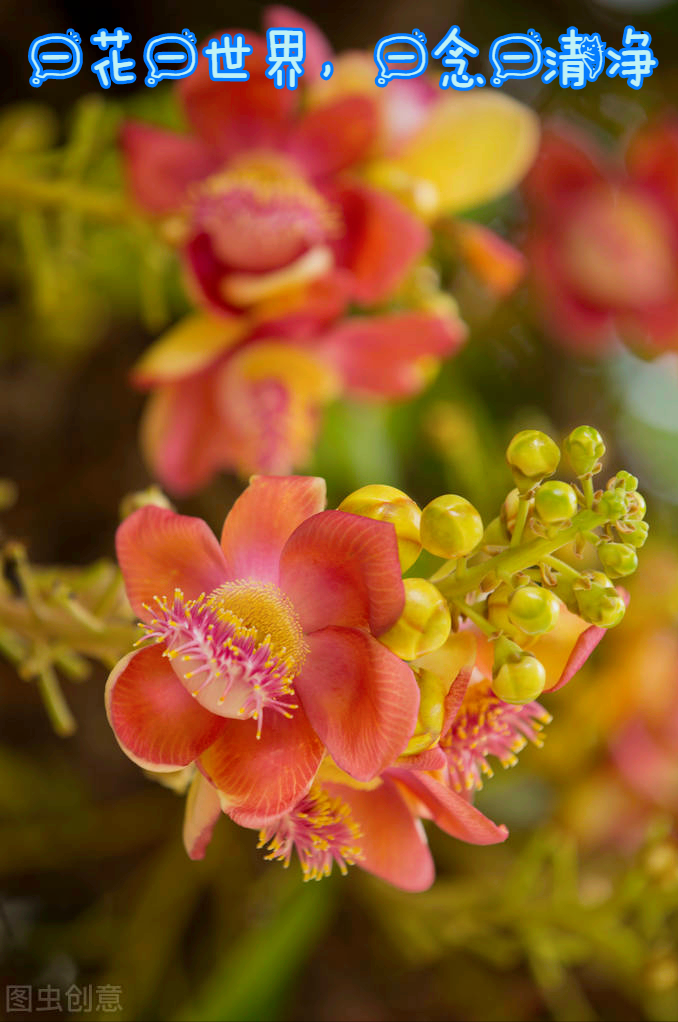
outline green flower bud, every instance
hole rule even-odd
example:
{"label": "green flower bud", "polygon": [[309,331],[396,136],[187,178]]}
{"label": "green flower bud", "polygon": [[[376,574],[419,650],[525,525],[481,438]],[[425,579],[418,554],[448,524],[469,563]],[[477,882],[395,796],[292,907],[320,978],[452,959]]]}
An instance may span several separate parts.
{"label": "green flower bud", "polygon": [[643,521],[633,522],[633,527],[632,531],[624,533],[624,541],[636,548],[641,548],[645,543],[648,537],[649,529],[649,525]]}
{"label": "green flower bud", "polygon": [[442,679],[437,673],[423,668],[415,672],[420,691],[420,703],[416,728],[405,750],[406,755],[417,754],[434,745],[440,737],[444,720],[445,710],[444,702],[450,687],[450,682]]}
{"label": "green flower bud", "polygon": [[626,608],[624,602],[606,576],[600,572],[589,572],[586,577],[591,584],[589,588],[581,581],[575,582],[573,587],[579,614],[585,621],[603,628],[615,627],[623,618]]}
{"label": "green flower bud", "polygon": [[637,492],[634,492],[629,495],[628,502],[628,509],[627,514],[629,518],[636,520],[642,520],[645,516],[647,508],[645,500],[641,493]]}
{"label": "green flower bud", "polygon": [[606,450],[602,436],[594,427],[586,426],[579,426],[572,431],[564,441],[563,448],[576,475],[583,476],[592,473],[596,465],[604,455]]}
{"label": "green flower bud", "polygon": [[463,497],[448,494],[436,498],[426,505],[421,515],[420,532],[421,542],[425,549],[434,555],[448,559],[467,556],[478,546],[483,536],[483,524],[479,512]]}
{"label": "green flower bud", "polygon": [[405,660],[412,660],[440,648],[448,638],[451,628],[451,618],[448,604],[436,587],[428,580],[417,578],[408,578],[403,580],[405,591],[405,605],[401,618],[379,639],[395,654]]}
{"label": "green flower bud", "polygon": [[399,557],[402,571],[406,571],[416,560],[421,550],[419,527],[421,512],[418,506],[406,493],[387,485],[372,484],[365,486],[348,495],[339,506],[339,510],[394,524],[397,538]]}
{"label": "green flower bud", "polygon": [[602,565],[609,577],[623,577],[633,574],[638,568],[638,556],[633,546],[622,543],[603,543],[598,548],[598,554]]}
{"label": "green flower bud", "polygon": [[165,509],[173,510],[173,506],[169,500],[157,485],[153,484],[144,490],[132,492],[123,497],[120,503],[119,508],[120,519],[123,520],[140,508],[147,506],[156,506]]}
{"label": "green flower bud", "polygon": [[499,515],[487,525],[483,534],[483,546],[494,546],[501,547],[507,545],[510,539],[509,534]]}
{"label": "green flower bud", "polygon": [[549,524],[556,524],[570,520],[577,512],[577,496],[572,486],[560,480],[552,480],[543,483],[536,492],[535,499],[535,510],[542,521]]}
{"label": "green flower bud", "polygon": [[615,486],[622,487],[629,493],[637,490],[638,484],[638,479],[625,470],[620,470],[615,477]]}
{"label": "green flower bud", "polygon": [[498,698],[508,703],[520,704],[530,702],[539,696],[542,692],[546,683],[546,673],[543,665],[536,657],[530,654],[525,654],[516,662],[509,661],[503,664],[494,677],[492,684],[492,689]]}
{"label": "green flower bud", "polygon": [[554,441],[543,432],[536,430],[523,430],[515,435],[508,446],[506,454],[507,461],[512,470],[516,484],[521,491],[529,490],[536,483],[555,472],[560,460],[560,451]]}
{"label": "green flower bud", "polygon": [[628,497],[625,491],[621,489],[611,489],[603,492],[598,501],[595,509],[611,521],[616,521],[626,516],[628,509]]}
{"label": "green flower bud", "polygon": [[528,585],[517,589],[509,601],[508,610],[509,619],[512,623],[528,635],[538,635],[546,633],[554,628],[558,620],[560,609],[560,603],[556,596],[550,591],[535,585]]}

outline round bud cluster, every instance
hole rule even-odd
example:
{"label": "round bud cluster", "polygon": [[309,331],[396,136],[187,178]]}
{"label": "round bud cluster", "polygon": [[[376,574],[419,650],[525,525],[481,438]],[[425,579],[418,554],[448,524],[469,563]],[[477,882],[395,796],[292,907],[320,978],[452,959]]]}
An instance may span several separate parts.
{"label": "round bud cluster", "polygon": [[365,486],[351,493],[339,506],[338,510],[393,524],[396,532],[401,569],[405,571],[415,562],[421,550],[419,531],[421,512],[418,506],[407,494],[392,486],[375,484]]}
{"label": "round bud cluster", "polygon": [[602,436],[594,427],[586,426],[579,426],[570,433],[563,443],[563,449],[573,470],[577,476],[583,477],[595,473],[599,462],[605,454],[606,449]]}
{"label": "round bud cluster", "polygon": [[548,525],[565,523],[571,520],[577,512],[578,505],[576,492],[572,486],[565,482],[558,480],[551,480],[541,484],[535,494],[535,510],[540,520]]}
{"label": "round bud cluster", "polygon": [[413,660],[441,647],[448,638],[451,628],[451,617],[448,604],[434,584],[422,578],[405,578],[403,582],[405,593],[405,605],[399,620],[379,638],[395,654],[405,660]]}
{"label": "round bud cluster", "polygon": [[623,618],[626,608],[624,601],[606,575],[601,572],[592,571],[584,574],[574,584],[573,588],[579,614],[585,621],[603,628],[615,627]]}
{"label": "round bud cluster", "polygon": [[505,639],[499,639],[496,644],[492,686],[494,694],[506,703],[521,704],[531,702],[542,693],[546,684],[546,671],[540,660],[535,656],[522,650],[516,644]]}
{"label": "round bud cluster", "polygon": [[515,435],[507,448],[506,459],[512,471],[516,485],[522,493],[533,488],[535,484],[554,473],[560,463],[560,451],[555,442],[546,434],[537,430],[523,430]]}
{"label": "round bud cluster", "polygon": [[480,543],[483,537],[484,528],[481,516],[469,501],[457,495],[447,494],[436,498],[426,505],[421,514],[420,537],[424,549],[437,556],[447,559],[461,558],[470,555]]}

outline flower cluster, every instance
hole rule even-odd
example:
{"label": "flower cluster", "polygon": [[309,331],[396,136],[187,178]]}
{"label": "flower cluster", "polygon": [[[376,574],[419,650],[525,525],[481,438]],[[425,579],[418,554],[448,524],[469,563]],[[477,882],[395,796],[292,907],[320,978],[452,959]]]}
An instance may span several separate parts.
{"label": "flower cluster", "polygon": [[528,253],[535,295],[547,329],[567,347],[596,357],[609,351],[619,339],[648,351],[674,350],[678,344],[678,200],[675,187],[675,170],[678,159],[678,124],[675,117],[667,117],[637,131],[630,140],[621,163],[605,158],[590,138],[570,126],[554,125],[545,130],[539,155],[525,182],[525,193],[532,221]]}
{"label": "flower cluster", "polygon": [[[178,96],[192,131],[181,135],[139,122],[126,123],[121,141],[129,185],[135,201],[154,221],[159,237],[178,249],[196,309],[146,352],[132,373],[135,385],[151,391],[142,429],[142,445],[155,475],[174,493],[188,493],[200,487],[220,468],[282,474],[308,459],[322,407],[341,394],[399,399],[420,391],[442,359],[456,351],[466,334],[453,299],[441,290],[439,269],[431,257],[436,219],[498,197],[519,182],[536,153],[538,130],[535,114],[502,94],[447,96],[425,80],[397,81],[387,90],[375,90],[373,60],[365,53],[332,57],[335,70],[331,83],[315,80],[320,67],[331,55],[328,42],[311,22],[284,7],[266,9],[264,27],[297,26],[306,30],[306,74],[295,91],[273,88],[267,74],[265,39],[247,32],[249,80],[229,89],[209,79],[207,59],[201,57],[195,74],[179,83]],[[488,229],[469,222],[455,232],[461,258],[500,295],[513,288],[522,270],[521,257]]]}
{"label": "flower cluster", "polygon": [[[117,550],[131,605],[141,620],[143,638],[112,672],[107,685],[107,712],[119,743],[130,758],[152,772],[190,772],[184,838],[190,857],[201,858],[221,811],[238,824],[257,829],[268,856],[288,864],[295,849],[307,879],[355,864],[407,890],[428,888],[435,872],[421,820],[430,818],[447,833],[463,841],[486,844],[504,840],[508,833],[473,806],[472,796],[492,774],[491,759],[509,767],[528,740],[539,745],[548,714],[535,700],[544,691],[559,689],[574,675],[606,631],[623,617],[625,601],[610,579],[630,573],[646,533],[643,501],[630,474],[618,473],[602,491],[592,485],[605,446],[595,429],[580,426],[563,444],[579,481],[577,485],[546,479],[557,469],[560,451],[549,437],[532,430],[517,434],[506,453],[517,484],[496,519],[485,527],[476,509],[460,495],[442,495],[421,509],[407,494],[388,486],[366,486],[347,497],[337,510],[325,510],[324,481],[313,477],[255,476],[226,517],[220,544],[203,521],[148,504],[132,513],[118,529]],[[580,556],[588,546],[597,548],[601,570],[580,571],[554,554],[572,544]],[[444,561],[431,578],[405,577],[423,549]]]}

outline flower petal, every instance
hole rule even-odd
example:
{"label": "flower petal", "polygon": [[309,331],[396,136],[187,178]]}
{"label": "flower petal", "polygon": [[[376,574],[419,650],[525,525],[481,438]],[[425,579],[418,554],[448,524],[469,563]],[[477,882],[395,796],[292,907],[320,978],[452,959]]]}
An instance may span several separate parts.
{"label": "flower petal", "polygon": [[678,119],[675,115],[655,122],[641,128],[632,138],[626,155],[626,160],[630,175],[638,182],[668,203],[673,208],[674,212],[678,211]]}
{"label": "flower petal", "polygon": [[404,607],[404,593],[395,530],[392,525],[340,511],[328,510],[305,520],[288,539],[280,559],[280,585],[292,600],[305,632],[309,633],[330,625],[362,626],[368,623],[373,634],[380,635],[395,623]]}
{"label": "flower petal", "polygon": [[552,125],[544,131],[537,156],[523,184],[523,190],[530,206],[543,213],[553,210],[557,216],[562,211],[563,205],[571,200],[577,193],[601,180],[603,173],[599,155],[592,147],[589,139],[575,131],[571,125]]}
{"label": "flower petal", "polygon": [[494,297],[504,298],[513,292],[525,274],[527,261],[523,253],[487,227],[468,221],[457,221],[456,234],[462,259]]}
{"label": "flower petal", "polygon": [[179,210],[185,201],[187,188],[191,183],[208,175],[214,168],[214,159],[200,140],[140,122],[130,121],[123,125],[121,139],[126,175],[133,195],[137,203],[153,214],[161,214]]}
{"label": "flower petal", "polygon": [[290,140],[290,149],[312,177],[321,177],[335,174],[364,158],[371,148],[378,125],[378,114],[376,104],[367,97],[352,95],[338,98],[306,113]]}
{"label": "flower petal", "polygon": [[370,304],[388,298],[403,280],[409,270],[430,245],[430,235],[427,226],[396,199],[384,192],[356,183],[342,188],[330,196],[341,205],[345,231],[334,245],[337,263],[351,272],[353,296],[360,302]]}
{"label": "flower petal", "polygon": [[326,501],[325,481],[319,477],[285,476],[254,476],[247,488],[235,502],[224,523],[221,539],[221,544],[226,560],[228,577],[232,579],[254,579],[278,583],[281,552],[290,536],[304,520],[322,510]]}
{"label": "flower petal", "polygon": [[146,350],[132,371],[132,381],[134,385],[143,388],[182,379],[198,372],[208,366],[223,353],[244,338],[248,330],[248,322],[245,316],[215,316],[197,312],[186,316]]}
{"label": "flower petal", "polygon": [[320,75],[323,63],[332,59],[333,53],[330,43],[316,24],[311,20],[292,8],[282,5],[275,4],[265,8],[263,14],[262,21],[264,29],[284,27],[302,29],[305,34],[305,56],[304,67],[307,78],[302,80],[302,84],[308,84],[307,79],[317,79]]}
{"label": "flower petal", "polygon": [[432,365],[438,359],[449,355],[458,349],[465,337],[466,329],[461,321],[425,313],[402,313],[373,317],[351,317],[324,336],[320,348],[327,360],[338,369],[351,391],[357,395],[399,397],[406,397],[420,392],[430,379]]}
{"label": "flower petal", "polygon": [[108,719],[123,751],[140,766],[157,771],[172,771],[191,763],[218,737],[223,725],[222,719],[203,709],[184,689],[159,646],[151,646],[129,654],[118,663],[108,678],[105,695]]}
{"label": "flower petal", "polygon": [[231,83],[213,82],[209,76],[209,60],[201,53],[211,38],[221,40],[225,31],[214,31],[199,47],[200,54],[196,72],[178,83],[178,92],[188,118],[200,137],[208,143],[221,159],[226,159],[246,149],[278,148],[283,140],[287,122],[298,102],[296,90],[276,89],[266,74],[268,66],[266,60],[267,46],[265,40],[255,34],[237,29],[228,29],[231,38],[240,31],[254,51],[246,56],[245,67],[249,74],[248,81]]}
{"label": "flower petal", "polygon": [[213,829],[221,813],[221,805],[217,791],[205,778],[201,773],[197,772],[191,784],[187,797],[183,829],[183,840],[187,853],[191,859],[196,860],[203,858],[212,835]]}
{"label": "flower petal", "polygon": [[415,728],[419,704],[419,690],[412,671],[405,663],[365,632],[356,629],[326,628],[307,637],[310,652],[295,683],[296,690],[312,725],[338,766],[360,781],[368,781],[382,772],[404,749]]}
{"label": "flower petal", "polygon": [[323,785],[329,793],[342,799],[350,808],[352,818],[362,831],[359,843],[363,856],[356,862],[360,867],[401,889],[414,892],[426,890],[434,882],[435,870],[426,835],[421,824],[412,814],[396,787],[386,779],[378,788],[369,791],[356,789],[340,784],[328,783]]}
{"label": "flower petal", "polygon": [[404,146],[395,162],[395,169],[403,172],[413,179],[431,182],[437,189],[440,210],[451,212],[464,210],[491,201],[512,189],[521,179],[536,156],[539,137],[539,121],[537,115],[526,106],[502,93],[482,90],[472,95],[446,96],[429,109],[423,125]]}
{"label": "flower petal", "polygon": [[273,712],[266,715],[260,739],[256,738],[257,722],[253,720],[226,720],[219,739],[200,757],[199,767],[220,793],[222,808],[241,826],[255,827],[267,819],[281,815],[293,807],[309,789],[324,754],[322,743],[315,734],[302,707],[297,708],[290,719]]}
{"label": "flower petal", "polygon": [[180,495],[190,494],[206,484],[218,468],[231,468],[238,464],[238,455],[243,439],[237,423],[223,419],[217,406],[215,391],[215,374],[209,370],[178,382],[161,386],[148,398],[142,420],[140,441],[145,460],[153,474],[173,493]]}
{"label": "flower petal", "polygon": [[447,833],[460,840],[471,843],[484,845],[502,842],[508,837],[508,831],[504,825],[497,826],[472,805],[463,797],[427,773],[394,768],[389,771],[389,775],[398,781],[426,807],[436,824]]}
{"label": "flower petal", "polygon": [[148,621],[154,614],[144,609],[144,604],[151,604],[155,596],[172,596],[176,587],[180,588],[186,599],[195,599],[202,593],[209,593],[229,579],[224,557],[215,536],[202,519],[177,514],[170,510],[153,506],[145,506],[134,512],[119,526],[116,536],[116,547],[118,559],[124,578],[128,597],[135,612],[142,620]]}

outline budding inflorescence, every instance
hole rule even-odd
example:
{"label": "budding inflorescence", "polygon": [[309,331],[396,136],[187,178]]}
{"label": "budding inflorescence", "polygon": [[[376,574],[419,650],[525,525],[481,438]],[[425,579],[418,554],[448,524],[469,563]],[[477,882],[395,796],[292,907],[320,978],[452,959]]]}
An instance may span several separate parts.
{"label": "budding inflorescence", "polygon": [[[405,578],[405,605],[401,617],[381,639],[393,652],[412,663],[426,697],[425,718],[420,721],[421,745],[437,730],[439,714],[430,703],[436,688],[416,660],[440,648],[468,622],[486,636],[494,651],[493,692],[505,703],[526,704],[537,698],[547,684],[546,672],[534,644],[557,626],[564,607],[590,625],[609,629],[620,622],[625,613],[625,594],[617,589],[614,581],[634,573],[638,562],[637,550],[646,540],[645,501],[637,489],[638,480],[625,470],[614,475],[604,488],[595,489],[593,479],[601,470],[606,445],[597,429],[580,425],[565,438],[561,450],[553,439],[539,430],[522,430],[511,440],[506,455],[515,485],[503,502],[499,514],[485,526],[477,509],[462,496],[447,493],[430,501],[422,510],[406,494],[388,487],[365,487],[344,500],[341,509],[391,522],[396,531],[403,570],[409,569],[422,549],[446,562],[429,578]],[[561,452],[577,478],[569,481],[551,478],[561,464]],[[594,551],[598,558],[598,568],[590,569]]]}

